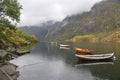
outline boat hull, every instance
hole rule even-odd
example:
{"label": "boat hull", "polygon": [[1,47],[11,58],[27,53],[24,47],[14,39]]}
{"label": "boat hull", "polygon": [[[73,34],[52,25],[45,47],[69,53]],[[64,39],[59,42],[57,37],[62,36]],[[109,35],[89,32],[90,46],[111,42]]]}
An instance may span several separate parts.
{"label": "boat hull", "polygon": [[94,51],[95,50],[90,50],[86,49],[76,48],[76,53],[79,54],[86,55],[87,54],[92,55]]}
{"label": "boat hull", "polygon": [[75,54],[75,56],[82,60],[103,60],[112,59],[114,57],[114,53],[109,53],[111,54],[104,54],[92,55],[81,55]]}
{"label": "boat hull", "polygon": [[60,44],[60,47],[69,47],[71,45],[66,45]]}

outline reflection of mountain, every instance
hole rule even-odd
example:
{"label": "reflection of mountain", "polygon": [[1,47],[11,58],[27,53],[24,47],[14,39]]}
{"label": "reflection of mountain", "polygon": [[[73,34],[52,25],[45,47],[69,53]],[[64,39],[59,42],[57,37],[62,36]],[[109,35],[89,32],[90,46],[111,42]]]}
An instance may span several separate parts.
{"label": "reflection of mountain", "polygon": [[38,44],[36,48],[32,53],[38,53],[45,58],[49,59],[60,60],[58,59],[65,61],[66,63],[73,64],[75,63],[77,59],[76,58],[74,55],[74,51],[73,48],[70,48],[70,50],[62,49],[61,50],[59,45],[55,46],[48,44],[50,43],[44,42],[40,42],[40,44]]}
{"label": "reflection of mountain", "polygon": [[100,66],[90,67],[90,70],[94,77],[95,76],[99,78],[105,80],[103,79],[114,80],[118,80],[119,73],[120,71],[115,69],[114,65],[98,65]]}
{"label": "reflection of mountain", "polygon": [[118,62],[117,64],[115,60],[115,62],[111,61],[106,61],[100,62],[102,61],[98,62],[94,62],[88,61],[89,62],[81,61],[83,62],[79,62],[75,65],[78,69],[82,69],[80,68],[83,67],[87,69],[89,69],[89,70],[91,73],[95,78],[95,80],[119,80],[120,68],[119,70],[120,65]]}
{"label": "reflection of mountain", "polygon": [[82,67],[87,68],[85,69],[89,69],[89,70],[93,76],[94,76],[95,80],[118,80],[116,79],[111,79],[114,77],[111,77],[115,74],[113,74],[114,70],[112,73],[112,70],[114,63],[112,60],[108,60],[104,61],[78,61],[76,65],[74,66],[80,69]]}
{"label": "reflection of mountain", "polygon": [[[114,64],[111,64],[114,62],[110,61],[96,62],[87,61],[86,63],[85,61],[79,62],[77,67],[74,67],[78,69],[78,70],[82,70],[82,69],[90,71],[90,72],[92,75],[93,77],[94,75],[95,80],[106,80],[104,79],[113,80],[120,80],[118,79],[120,71],[119,66],[120,68],[120,64],[119,59],[116,64],[116,60]],[[41,56],[49,60],[61,60],[65,62],[67,64],[71,66],[75,66],[73,65],[79,60],[75,57],[74,53],[75,54],[74,50],[74,46],[71,44],[70,50],[66,50],[62,49],[59,48],[59,44],[58,46],[49,45],[51,44],[43,42],[39,44],[36,49],[35,52],[36,53],[38,52]],[[92,46],[96,48],[96,46],[99,50],[103,50],[103,52],[108,52],[104,49],[106,48],[109,52],[111,50],[111,46],[114,50],[115,46],[116,45],[109,46],[111,45],[102,45],[102,47],[100,47],[100,44],[92,44],[88,45],[85,46],[89,46],[92,45]],[[101,65],[84,65],[80,66],[78,65],[82,63],[83,64],[93,63],[91,64],[95,63],[99,63]],[[81,46],[84,46],[84,44],[81,44]],[[120,48],[118,47],[117,47],[118,49]]]}
{"label": "reflection of mountain", "polygon": [[[28,59],[29,63],[34,62],[39,62],[43,59],[42,58],[46,60],[47,58],[48,62],[44,61],[41,63],[36,64],[31,66],[29,66],[24,69],[22,69],[23,72],[26,71],[24,76],[27,75],[27,76],[31,74],[33,78],[33,75],[38,76],[40,75],[35,75],[38,73],[44,75],[40,77],[39,76],[38,80],[45,75],[43,73],[45,72],[48,76],[52,74],[47,72],[53,71],[56,72],[58,70],[62,73],[57,75],[63,79],[59,79],[61,80],[119,80],[120,68],[120,57],[119,59],[120,53],[120,45],[115,44],[111,45],[109,43],[109,45],[105,43],[104,46],[102,43],[100,44],[93,43],[85,45],[86,44],[77,44],[79,43],[69,44],[70,46],[70,50],[60,49],[59,44],[58,46],[54,45],[50,45],[50,43],[46,42],[40,42],[42,43],[38,44],[35,50],[30,53],[32,54],[26,55],[28,57],[24,57],[23,60],[20,58],[24,63],[26,61],[24,59],[30,58],[30,60]],[[91,44],[92,46],[92,48],[95,49],[97,48],[97,52],[99,48],[99,51],[106,52],[110,51],[111,53],[111,49],[116,50],[115,53],[117,59],[112,66],[111,64],[97,65],[78,66],[76,67],[74,66],[75,64],[78,60],[75,56],[75,52],[74,49],[77,45],[83,47],[91,48]],[[88,63],[83,61],[82,64]],[[73,78],[69,78],[69,76],[75,77]],[[59,67],[62,67],[62,71],[61,72],[61,68]],[[75,47],[72,45],[76,45]],[[27,61],[25,64],[28,63]],[[30,77],[28,80],[31,79]],[[64,71],[68,70],[67,71],[67,72]],[[62,78],[65,77],[64,79]],[[53,80],[56,78],[52,79]],[[49,79],[44,79],[47,80]],[[32,61],[31,59],[32,57]],[[63,65],[61,66],[59,65]],[[52,67],[52,71],[51,69]],[[56,75],[55,73],[54,75]],[[31,72],[32,71],[34,72]],[[32,73],[29,73],[30,72]]]}

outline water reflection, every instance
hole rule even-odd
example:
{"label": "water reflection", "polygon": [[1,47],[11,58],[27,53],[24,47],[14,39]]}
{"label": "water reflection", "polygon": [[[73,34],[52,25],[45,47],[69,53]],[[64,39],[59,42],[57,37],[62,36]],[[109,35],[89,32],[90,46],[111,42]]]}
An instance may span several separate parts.
{"label": "water reflection", "polygon": [[38,63],[43,62],[42,57],[39,55],[25,54],[27,55],[20,56],[20,57],[10,61],[11,62],[19,66],[19,68],[31,65],[31,64],[35,64]]}
{"label": "water reflection", "polygon": [[85,66],[86,64],[86,66],[91,65],[89,66],[94,65],[101,65],[105,64],[103,65],[108,64],[113,65],[114,64],[114,60],[110,59],[111,60],[106,60],[94,61],[89,61],[79,60],[75,65],[75,67],[81,66]]}
{"label": "water reflection", "polygon": [[[21,74],[21,75],[18,80],[119,80],[120,78],[119,76],[120,72],[120,68],[119,70],[120,65],[120,61],[119,63],[120,57],[120,51],[118,48],[120,47],[118,44],[117,46],[114,44],[99,44],[101,43],[93,44],[78,43],[74,44],[70,43],[71,46],[69,50],[64,49],[60,49],[60,47],[59,46],[55,46],[51,45],[48,43],[41,43],[37,45],[36,49],[31,52],[31,54],[28,54],[20,57],[10,62],[16,63],[15,64],[19,65],[19,70]],[[103,66],[103,64],[99,65],[90,65],[75,66],[77,64],[77,65],[81,64],[85,64],[88,62],[82,62],[77,63],[78,59],[76,58],[74,54],[75,54],[75,47],[80,47],[85,48],[92,49],[96,50],[96,53],[101,52],[99,53],[104,53],[115,52],[116,54],[117,59],[115,62],[111,61],[110,63],[109,61],[107,62],[111,64],[109,64],[105,61],[106,62]]]}
{"label": "water reflection", "polygon": [[21,74],[25,74],[20,76],[22,77],[19,78],[19,80],[92,80],[95,78],[91,76],[93,75],[89,72],[88,68],[87,70],[83,68],[80,70],[77,69],[73,67],[66,65],[63,61],[59,60],[55,61],[46,62],[42,64],[38,64],[22,68],[21,70]]}

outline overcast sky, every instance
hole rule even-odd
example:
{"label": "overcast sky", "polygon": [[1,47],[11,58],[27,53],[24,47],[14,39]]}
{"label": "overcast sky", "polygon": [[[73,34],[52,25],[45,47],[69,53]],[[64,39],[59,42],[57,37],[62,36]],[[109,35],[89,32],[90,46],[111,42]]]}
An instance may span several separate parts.
{"label": "overcast sky", "polygon": [[89,11],[93,5],[97,2],[102,1],[100,0],[18,0],[23,7],[23,9],[21,11],[22,15],[21,13],[21,20],[18,26],[32,25],[39,24],[44,21],[51,20],[55,20],[59,21],[64,19],[67,15],[70,15],[84,12],[85,11]]}

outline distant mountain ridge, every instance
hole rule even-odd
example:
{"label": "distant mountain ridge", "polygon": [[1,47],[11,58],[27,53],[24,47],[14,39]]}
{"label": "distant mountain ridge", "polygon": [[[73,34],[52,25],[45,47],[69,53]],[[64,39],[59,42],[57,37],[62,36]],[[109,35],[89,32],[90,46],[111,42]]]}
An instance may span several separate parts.
{"label": "distant mountain ridge", "polygon": [[93,6],[89,12],[85,12],[82,14],[74,15],[66,17],[61,23],[61,25],[52,31],[49,35],[50,36],[54,39],[59,40],[63,40],[70,39],[76,36],[81,35],[91,34],[95,33],[108,32],[112,31],[116,29],[120,28],[120,0],[104,0],[99,3],[97,3]]}
{"label": "distant mountain ridge", "polygon": [[[33,28],[32,26],[31,28],[32,31],[30,31],[26,29],[24,29],[31,33],[33,30],[36,31],[32,33],[35,34],[41,39],[46,40],[56,40],[56,41],[60,40],[64,41],[65,40],[71,40],[77,36],[84,36],[85,39],[87,34],[87,39],[89,36],[92,37],[88,34],[92,34],[92,36],[93,40],[97,41],[97,39],[102,39],[100,40],[106,41],[108,37],[110,39],[107,41],[114,41],[113,36],[118,35],[120,32],[119,33],[120,27],[120,0],[104,0],[99,3],[97,3],[93,6],[89,12],[85,12],[81,14],[71,15],[73,16],[67,16],[63,21],[54,23],[55,24],[49,23],[45,23],[47,24],[42,25],[42,27],[39,27],[34,30]],[[117,36],[117,40],[120,40],[118,37]],[[80,37],[78,40],[81,39]],[[30,27],[28,28],[29,30],[30,28]],[[101,34],[102,33],[104,34]]]}
{"label": "distant mountain ridge", "polygon": [[51,30],[59,25],[59,22],[52,21],[49,21],[45,22],[39,25],[33,26],[24,26],[19,28],[30,34],[34,34],[38,39],[42,41],[47,40],[47,38],[46,38]]}

